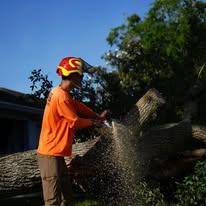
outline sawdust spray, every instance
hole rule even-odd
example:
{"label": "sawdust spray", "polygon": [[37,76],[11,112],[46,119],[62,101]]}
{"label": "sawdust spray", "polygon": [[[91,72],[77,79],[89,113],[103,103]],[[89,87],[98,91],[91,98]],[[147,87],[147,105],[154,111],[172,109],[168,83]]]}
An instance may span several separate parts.
{"label": "sawdust spray", "polygon": [[138,154],[137,139],[135,130],[134,126],[128,127],[119,122],[113,121],[112,124],[112,135],[110,135],[110,144],[107,144],[107,148],[105,148],[103,163],[104,166],[102,170],[102,174],[107,174],[108,177],[103,179],[105,180],[100,183],[105,189],[101,193],[101,198],[106,201],[106,205],[117,206],[132,206],[141,205],[137,195],[139,178],[139,166],[140,168]]}

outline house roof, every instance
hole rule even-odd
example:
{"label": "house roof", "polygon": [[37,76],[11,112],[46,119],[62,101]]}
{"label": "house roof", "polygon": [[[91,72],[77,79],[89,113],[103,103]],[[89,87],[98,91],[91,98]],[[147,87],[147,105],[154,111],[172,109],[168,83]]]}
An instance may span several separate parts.
{"label": "house roof", "polygon": [[25,104],[27,105],[31,103],[31,99],[30,95],[19,92],[5,88],[1,88],[0,86],[0,101],[5,101],[17,103],[18,101],[21,104]]}
{"label": "house roof", "polygon": [[32,95],[22,93],[20,92],[4,88],[0,88],[0,110],[5,110],[21,112],[33,114],[41,114],[43,113],[43,109],[37,106],[36,105],[34,99],[30,96]]}
{"label": "house roof", "polygon": [[11,90],[6,88],[0,87],[0,92],[3,93],[7,93],[8,94],[18,96],[23,95],[25,94],[17,91]]}
{"label": "house roof", "polygon": [[29,106],[22,105],[20,104],[16,104],[4,101],[0,101],[0,111],[1,109],[6,110],[11,110],[19,112],[23,112],[33,114],[39,114],[41,115],[43,111],[43,109]]}

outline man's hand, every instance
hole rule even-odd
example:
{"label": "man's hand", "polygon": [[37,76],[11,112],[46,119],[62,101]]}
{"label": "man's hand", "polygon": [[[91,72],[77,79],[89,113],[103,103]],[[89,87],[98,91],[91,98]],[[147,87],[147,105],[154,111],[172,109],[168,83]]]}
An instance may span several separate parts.
{"label": "man's hand", "polygon": [[101,127],[104,122],[107,118],[108,112],[108,110],[104,110],[100,115],[98,114],[96,114],[96,118],[91,120],[93,121],[93,125],[97,127]]}
{"label": "man's hand", "polygon": [[93,125],[96,127],[101,127],[102,121],[99,119],[92,119]]}
{"label": "man's hand", "polygon": [[104,110],[99,116],[99,119],[102,121],[106,120],[108,114],[108,110]]}

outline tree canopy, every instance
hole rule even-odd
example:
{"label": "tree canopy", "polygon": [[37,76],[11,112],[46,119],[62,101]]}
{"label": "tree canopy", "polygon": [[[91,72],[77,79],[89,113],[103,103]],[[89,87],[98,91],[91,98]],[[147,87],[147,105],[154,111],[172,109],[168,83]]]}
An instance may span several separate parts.
{"label": "tree canopy", "polygon": [[[160,91],[164,96],[168,103],[166,108],[170,115],[164,116],[164,121],[173,121],[181,118],[181,113],[183,109],[182,103],[189,89],[195,85],[200,85],[204,88],[206,77],[206,68],[205,64],[206,54],[206,3],[202,1],[192,0],[155,0],[143,21],[136,13],[127,17],[127,22],[112,29],[106,39],[111,49],[101,57],[108,62],[108,68],[97,67],[94,74],[84,77],[82,91],[74,91],[73,95],[77,98],[83,101],[97,111],[100,111],[106,108],[110,109],[114,118],[120,118],[149,88],[154,87]],[[46,75],[44,87],[49,83]],[[203,96],[202,102],[206,101],[206,97]],[[206,122],[206,119],[202,116],[203,122]],[[198,112],[201,114],[202,110]]]}
{"label": "tree canopy", "polygon": [[112,29],[107,38],[109,44],[113,49],[103,56],[109,63],[111,67],[117,71],[121,87],[125,93],[132,97],[138,97],[146,90],[151,87],[155,87],[163,93],[170,104],[171,115],[173,113],[170,117],[177,118],[179,104],[189,88],[198,81],[204,82],[206,78],[205,74],[206,41],[205,37],[206,31],[206,3],[194,0],[176,0],[172,1],[166,0],[156,0],[143,21],[136,13],[127,18],[127,23]]}

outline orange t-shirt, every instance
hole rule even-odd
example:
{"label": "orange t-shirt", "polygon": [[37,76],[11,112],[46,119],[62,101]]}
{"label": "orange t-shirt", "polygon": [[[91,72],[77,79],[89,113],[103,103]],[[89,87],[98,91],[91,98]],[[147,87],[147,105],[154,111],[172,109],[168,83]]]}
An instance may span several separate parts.
{"label": "orange t-shirt", "polygon": [[68,92],[64,91],[60,86],[58,86],[52,90],[48,96],[47,103],[45,107],[40,136],[39,143],[37,150],[38,153],[47,155],[60,156],[70,156],[72,153],[72,147],[74,135],[76,129],[87,128],[93,124],[90,119],[81,118],[77,115],[80,113],[90,118],[95,117],[95,112],[82,103],[78,102],[79,101],[73,99]]}

